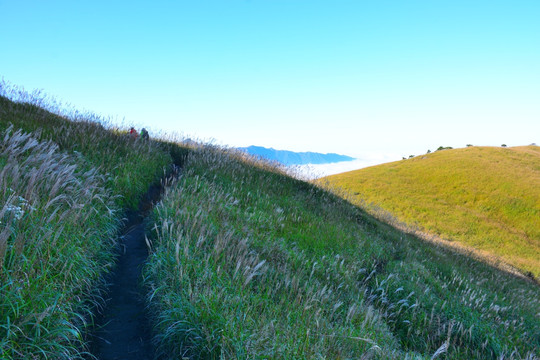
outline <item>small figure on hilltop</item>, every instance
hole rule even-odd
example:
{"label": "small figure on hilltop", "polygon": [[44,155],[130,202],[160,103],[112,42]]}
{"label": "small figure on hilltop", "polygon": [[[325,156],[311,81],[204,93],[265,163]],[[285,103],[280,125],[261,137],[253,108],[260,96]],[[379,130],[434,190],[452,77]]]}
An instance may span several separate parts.
{"label": "small figure on hilltop", "polygon": [[141,133],[141,139],[147,141],[149,140],[149,135],[148,131],[144,128],[142,128]]}
{"label": "small figure on hilltop", "polygon": [[132,139],[136,139],[138,138],[138,134],[137,130],[133,127],[131,127],[129,133]]}

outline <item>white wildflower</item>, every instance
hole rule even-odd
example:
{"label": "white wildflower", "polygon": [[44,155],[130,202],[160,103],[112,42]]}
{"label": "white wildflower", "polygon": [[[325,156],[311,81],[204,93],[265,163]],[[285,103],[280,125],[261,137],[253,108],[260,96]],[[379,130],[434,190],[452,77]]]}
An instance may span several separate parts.
{"label": "white wildflower", "polygon": [[31,212],[37,210],[31,205],[30,204],[28,200],[27,200],[21,196],[18,197],[19,201],[19,205],[20,207],[30,211]]}
{"label": "white wildflower", "polygon": [[8,205],[7,210],[7,212],[11,212],[15,218],[15,219],[19,220],[23,217],[25,212],[24,212],[23,208],[18,206],[12,205]]}

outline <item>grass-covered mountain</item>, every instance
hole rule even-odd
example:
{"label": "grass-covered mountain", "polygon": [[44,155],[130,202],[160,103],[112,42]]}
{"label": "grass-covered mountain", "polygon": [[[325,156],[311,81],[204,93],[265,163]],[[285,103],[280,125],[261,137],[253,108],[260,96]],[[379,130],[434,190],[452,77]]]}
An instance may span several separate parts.
{"label": "grass-covered mountain", "polygon": [[331,176],[326,179],[333,185],[346,190],[357,204],[373,204],[392,214],[400,221],[420,228],[423,232],[456,242],[476,250],[478,254],[496,261],[500,259],[524,272],[540,276],[540,147],[533,145],[513,148],[477,147],[439,151],[409,159]]}
{"label": "grass-covered mountain", "polygon": [[312,152],[296,152],[285,150],[279,150],[257,146],[248,146],[250,147],[239,148],[239,150],[244,151],[252,156],[259,157],[268,161],[275,161],[287,166],[294,165],[317,164],[324,164],[354,160],[354,158],[344,155],[333,153],[327,153],[327,154]]}
{"label": "grass-covered mountain", "polygon": [[141,281],[144,285],[154,331],[154,341],[161,359],[368,359],[536,359],[540,354],[540,290],[536,285],[471,258],[425,242],[382,223],[359,208],[313,184],[294,179],[268,163],[247,157],[242,153],[209,145],[191,146],[162,141],[139,142],[131,140],[122,129],[107,129],[85,118],[65,118],[32,104],[11,101],[5,87],[0,98],[0,215],[0,359],[56,359],[89,358],[86,332],[104,293],[103,276],[114,269],[116,243],[115,236],[124,209],[132,207],[143,191],[174,163],[183,164],[179,179],[167,185],[166,192],[148,222],[148,243],[151,252]]}

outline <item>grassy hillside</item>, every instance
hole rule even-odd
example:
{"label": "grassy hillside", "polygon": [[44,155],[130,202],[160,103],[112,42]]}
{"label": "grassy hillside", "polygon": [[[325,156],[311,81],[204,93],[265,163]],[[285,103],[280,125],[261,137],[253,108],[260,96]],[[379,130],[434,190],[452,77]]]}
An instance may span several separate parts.
{"label": "grassy hillside", "polygon": [[540,146],[526,146],[509,148],[479,147],[439,151],[409,159],[327,177],[331,185],[344,189],[352,196],[353,202],[369,207],[371,203],[395,216],[399,221],[418,227],[425,232],[472,247],[493,258],[499,258],[524,272],[529,272],[538,278],[540,274]]}
{"label": "grassy hillside", "polygon": [[[22,92],[5,84],[0,83],[0,131],[5,131],[8,127],[13,126],[14,130],[21,130],[32,135],[35,139],[42,142],[51,141],[58,147],[58,151],[78,157],[78,166],[87,169],[95,168],[106,177],[107,186],[114,194],[118,196],[115,202],[121,207],[134,207],[151,182],[155,181],[163,172],[163,168],[171,165],[172,160],[168,150],[154,142],[149,143],[135,142],[119,130],[106,130],[101,123],[103,120],[94,114],[73,112],[66,116],[61,116],[63,110],[51,101],[52,105],[47,106],[48,100]],[[12,101],[11,98],[20,99],[25,101]]]}
{"label": "grassy hillside", "polygon": [[124,209],[134,206],[148,186],[162,175],[165,168],[187,156],[179,179],[171,184],[148,225],[151,255],[143,272],[156,340],[162,358],[179,359],[370,359],[537,359],[540,346],[540,289],[535,285],[477,261],[405,234],[373,218],[363,210],[314,185],[291,178],[278,169],[235,152],[213,146],[194,146],[189,150],[171,142],[132,142],[121,130],[107,131],[94,115],[63,115],[36,97],[21,94],[0,84],[0,343],[0,359],[65,359],[88,358],[85,334],[103,289],[103,277],[115,263],[115,237]]}
{"label": "grassy hillside", "polygon": [[155,210],[152,241],[153,252],[145,271],[145,282],[149,290],[150,307],[154,315],[155,339],[164,358],[219,359],[338,359],[363,358],[398,359],[512,359],[537,358],[540,345],[540,290],[533,284],[497,270],[468,257],[462,256],[404,234],[376,220],[358,208],[315,186],[289,177],[263,163],[247,160],[242,156],[219,148],[203,147],[191,151],[178,182],[170,186],[162,202]]}
{"label": "grassy hillside", "polygon": [[[134,142],[123,134],[105,130],[91,114],[69,119],[44,109],[45,104],[29,94],[17,92],[0,82],[0,359],[70,359],[86,357],[85,333],[103,288],[103,277],[114,265],[117,233],[125,208],[134,206],[152,182],[157,181],[172,162],[168,149],[159,144]],[[9,97],[27,101],[11,101]]]}

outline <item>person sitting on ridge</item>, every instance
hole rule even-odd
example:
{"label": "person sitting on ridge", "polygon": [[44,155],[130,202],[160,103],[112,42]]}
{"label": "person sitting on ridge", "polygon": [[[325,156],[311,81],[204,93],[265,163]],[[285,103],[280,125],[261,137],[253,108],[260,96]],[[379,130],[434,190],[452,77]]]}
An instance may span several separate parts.
{"label": "person sitting on ridge", "polygon": [[144,128],[142,128],[141,133],[141,139],[146,140],[144,141],[148,141],[149,139],[149,135],[148,131]]}

